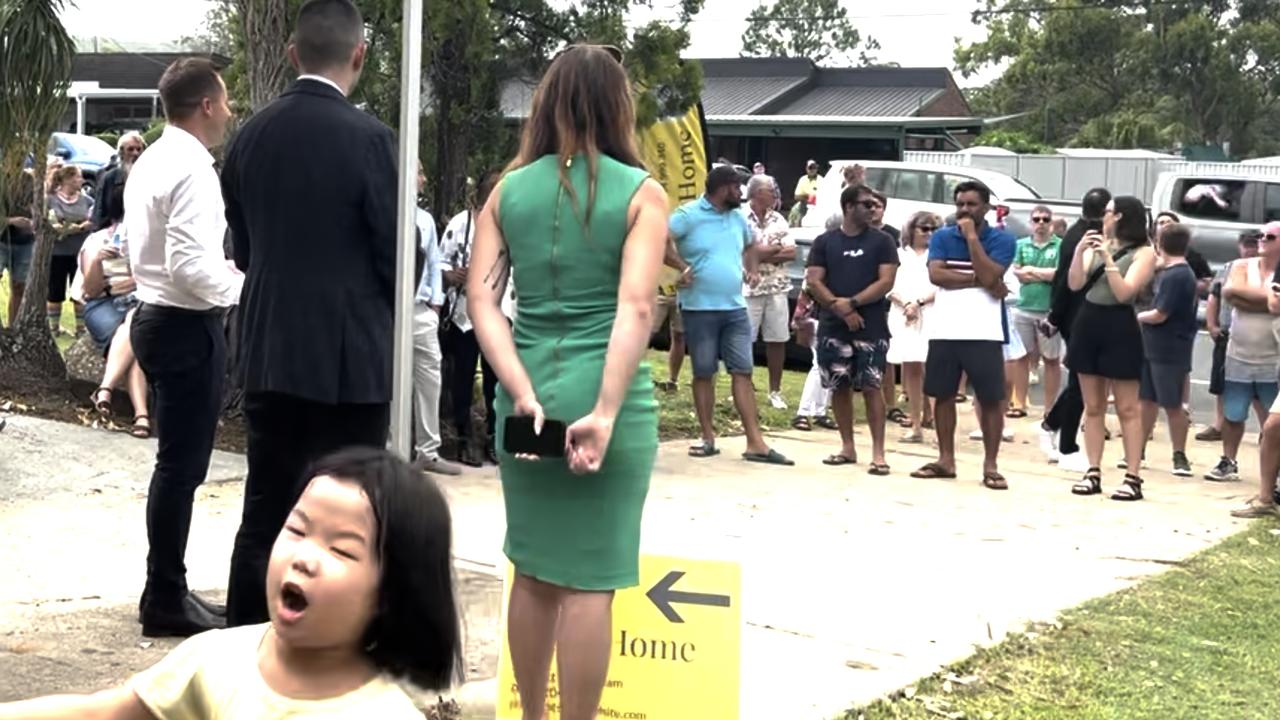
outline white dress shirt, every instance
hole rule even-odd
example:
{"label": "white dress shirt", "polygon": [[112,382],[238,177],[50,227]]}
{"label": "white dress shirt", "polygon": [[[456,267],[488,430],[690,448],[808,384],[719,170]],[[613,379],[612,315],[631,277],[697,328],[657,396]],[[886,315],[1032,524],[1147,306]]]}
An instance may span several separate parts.
{"label": "white dress shirt", "polygon": [[347,95],[340,86],[334,81],[324,76],[313,74],[302,74],[298,76],[297,80],[309,80],[323,83],[330,86],[345,96]]}
{"label": "white dress shirt", "polygon": [[227,224],[219,179],[213,165],[213,157],[197,138],[183,130],[170,124],[156,143],[134,163],[124,194],[125,224],[129,241],[129,256],[137,286],[137,296],[143,303],[201,311],[237,304],[245,277],[231,268],[224,257],[224,240]]}
{"label": "white dress shirt", "polygon": [[[471,263],[471,251],[476,229],[475,219],[469,211],[463,211],[454,216],[447,225],[440,246],[441,261],[440,268],[445,271],[469,267]],[[460,288],[450,288],[446,297],[453,303],[451,319],[455,327],[465,333],[473,330],[467,307],[467,298]],[[514,321],[516,310],[515,286],[513,274],[509,273],[505,292],[500,303],[500,308],[506,319]]]}

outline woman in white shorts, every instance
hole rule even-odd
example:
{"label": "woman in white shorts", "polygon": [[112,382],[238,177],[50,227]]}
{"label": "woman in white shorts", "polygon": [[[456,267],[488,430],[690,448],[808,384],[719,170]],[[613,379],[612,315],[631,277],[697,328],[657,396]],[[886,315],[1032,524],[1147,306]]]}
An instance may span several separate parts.
{"label": "woman in white shorts", "polygon": [[900,263],[893,288],[888,297],[891,303],[888,321],[891,336],[887,359],[887,363],[901,365],[903,376],[903,386],[909,400],[909,413],[903,425],[910,429],[900,440],[906,443],[923,443],[922,429],[926,424],[931,413],[923,390],[925,362],[928,354],[928,341],[924,333],[928,305],[933,304],[936,288],[930,281],[927,263],[929,240],[933,233],[941,224],[939,216],[926,212],[918,212],[912,216],[902,230],[902,246],[899,250]]}

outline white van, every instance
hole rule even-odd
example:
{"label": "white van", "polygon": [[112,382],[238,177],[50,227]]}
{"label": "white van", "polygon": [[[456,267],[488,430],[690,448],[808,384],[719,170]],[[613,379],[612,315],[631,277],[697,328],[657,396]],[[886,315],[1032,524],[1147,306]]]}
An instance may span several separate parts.
{"label": "white van", "polygon": [[1247,167],[1242,167],[1238,173],[1211,173],[1165,172],[1158,177],[1150,207],[1153,215],[1166,211],[1174,212],[1192,229],[1194,246],[1214,268],[1237,257],[1237,238],[1242,231],[1257,231],[1268,222],[1280,220],[1280,174],[1251,173]]}

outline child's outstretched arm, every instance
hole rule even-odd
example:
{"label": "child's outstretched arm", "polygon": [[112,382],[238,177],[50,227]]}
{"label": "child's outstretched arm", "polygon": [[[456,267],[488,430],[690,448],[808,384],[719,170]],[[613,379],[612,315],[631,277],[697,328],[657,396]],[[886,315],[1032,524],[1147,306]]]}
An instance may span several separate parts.
{"label": "child's outstretched arm", "polygon": [[89,695],[68,695],[52,696],[19,702],[0,704],[0,720],[156,720],[131,688],[119,687]]}

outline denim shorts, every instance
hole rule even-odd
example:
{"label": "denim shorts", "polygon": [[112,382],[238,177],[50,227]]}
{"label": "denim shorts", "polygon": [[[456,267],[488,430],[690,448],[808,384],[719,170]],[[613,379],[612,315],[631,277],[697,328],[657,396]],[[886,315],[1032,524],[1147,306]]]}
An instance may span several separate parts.
{"label": "denim shorts", "polygon": [[96,346],[103,351],[107,349],[116,331],[123,322],[128,312],[138,304],[135,294],[131,293],[123,296],[96,298],[88,301],[85,306],[84,315],[85,326]]}
{"label": "denim shorts", "polygon": [[1248,418],[1251,405],[1256,398],[1264,408],[1269,408],[1275,402],[1280,391],[1280,386],[1275,382],[1250,382],[1226,380],[1221,397],[1223,404],[1223,415],[1226,420],[1233,423],[1244,423]]}
{"label": "denim shorts", "polygon": [[751,374],[753,370],[751,325],[748,313],[745,307],[731,310],[682,310],[687,350],[690,357],[694,378],[705,379],[715,375],[722,360],[729,374]]}
{"label": "denim shorts", "polygon": [[6,242],[0,242],[0,275],[8,270],[12,282],[25,284],[29,275],[34,249],[34,243],[22,244],[10,244]]}

